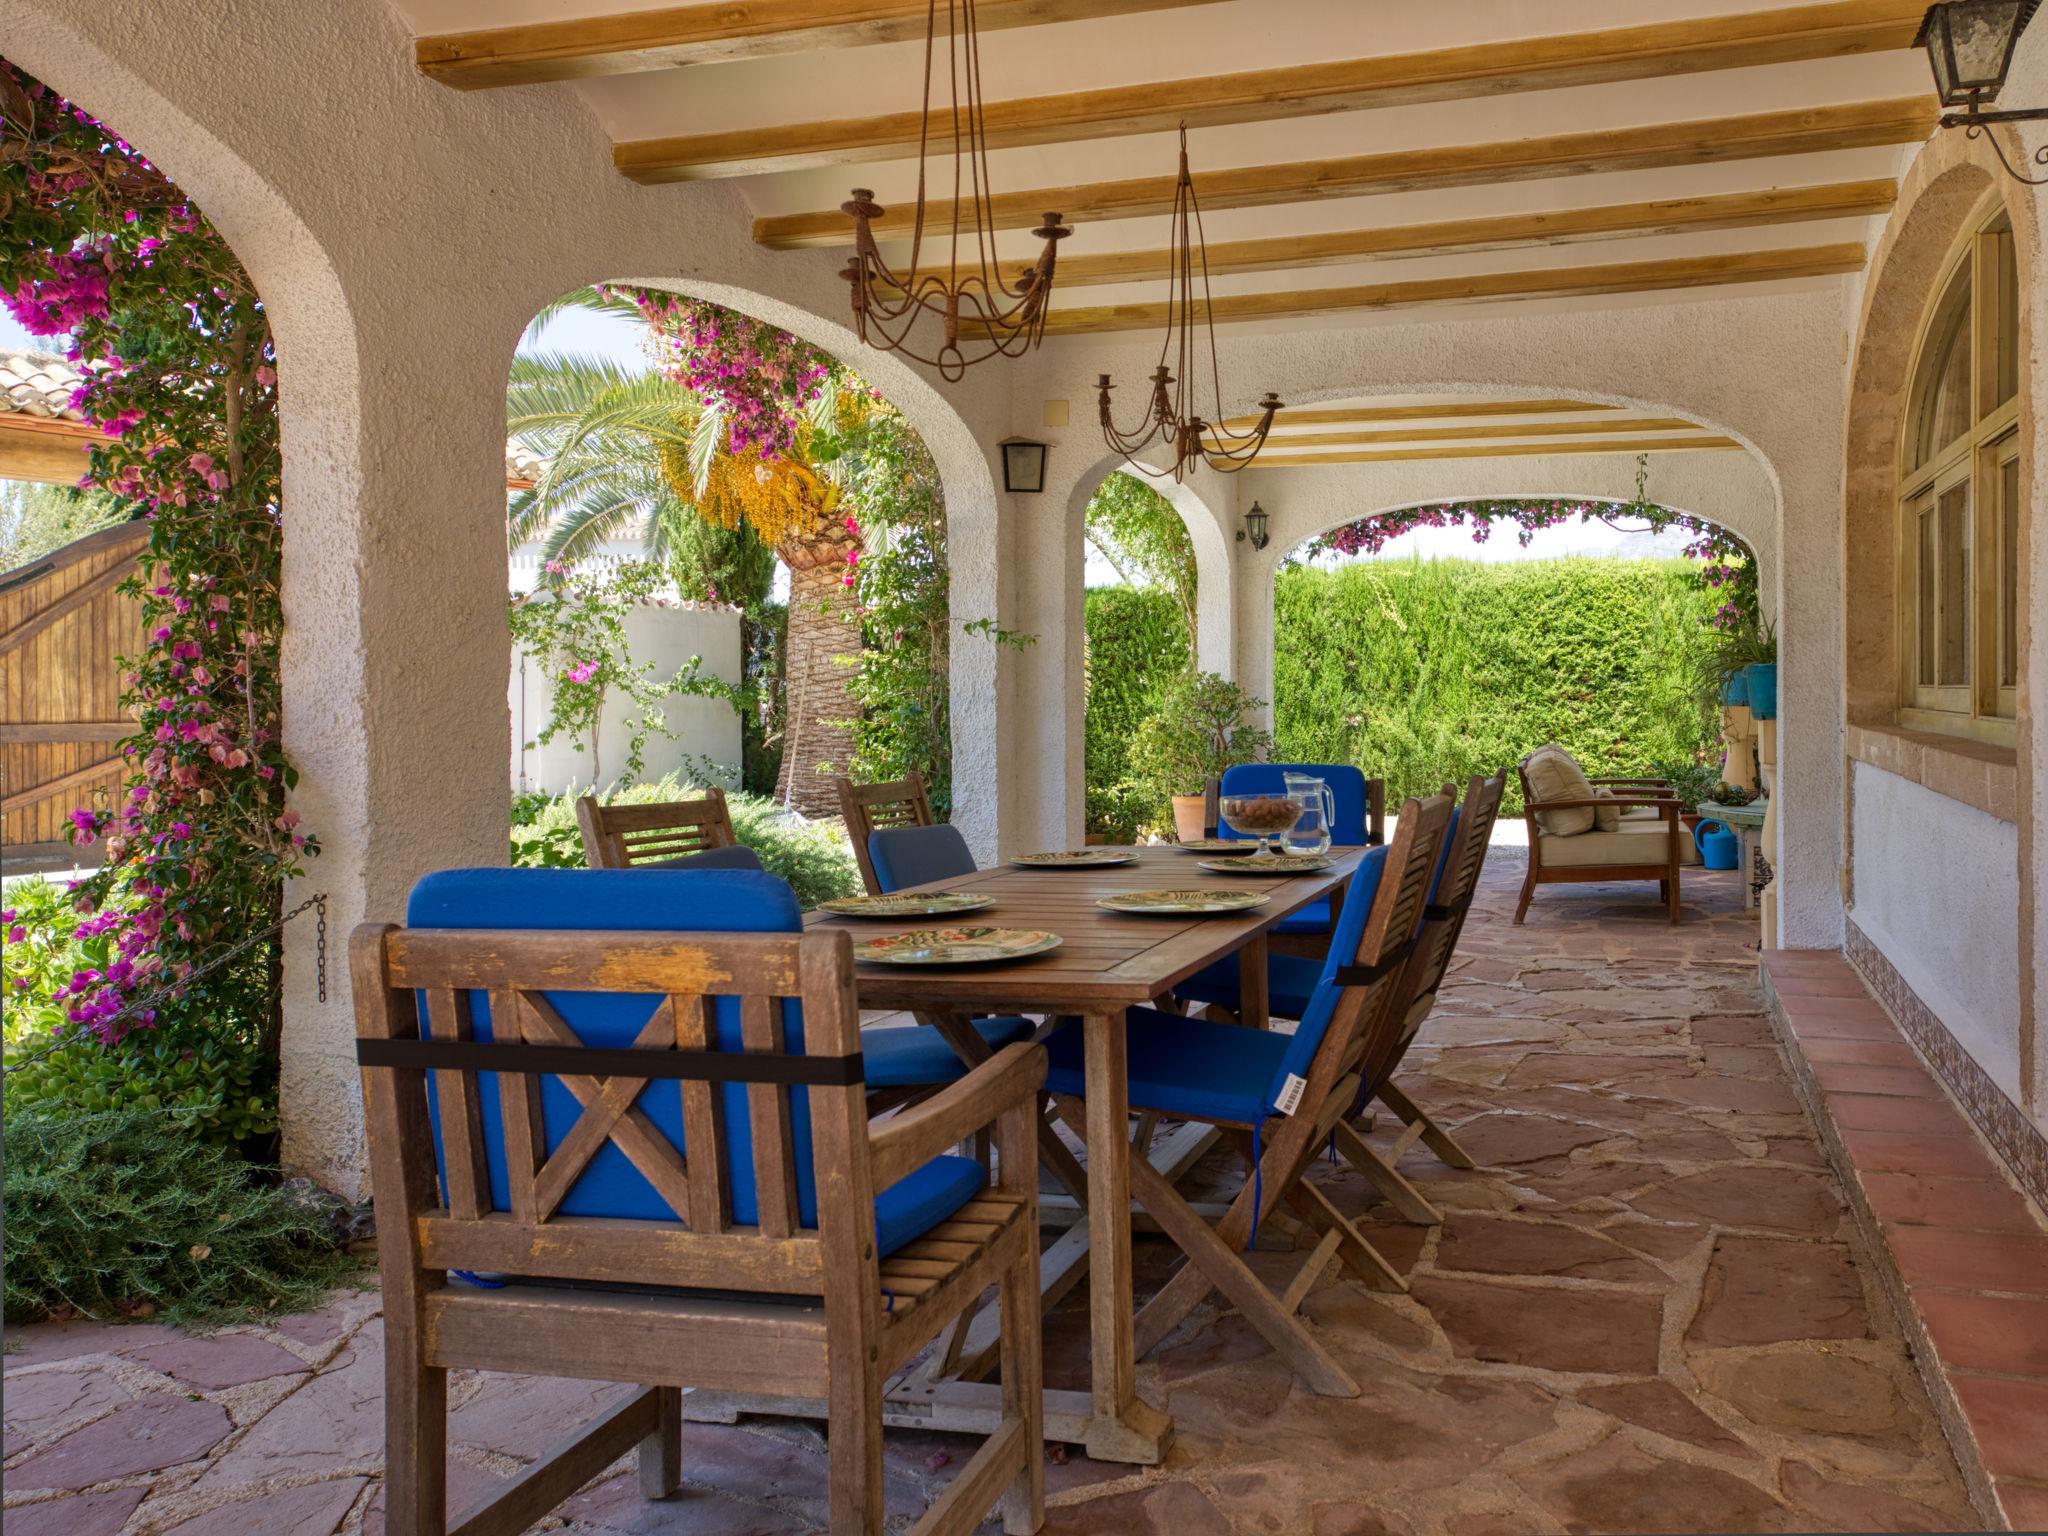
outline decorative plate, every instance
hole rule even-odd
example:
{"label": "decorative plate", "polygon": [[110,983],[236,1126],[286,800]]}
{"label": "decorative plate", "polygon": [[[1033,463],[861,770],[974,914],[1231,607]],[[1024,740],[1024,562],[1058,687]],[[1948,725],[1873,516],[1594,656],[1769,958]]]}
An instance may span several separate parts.
{"label": "decorative plate", "polygon": [[1321,872],[1334,867],[1334,859],[1321,855],[1275,855],[1263,857],[1211,860],[1202,860],[1199,867],[1216,873],[1287,876]]}
{"label": "decorative plate", "polygon": [[1036,868],[1065,868],[1119,866],[1137,862],[1140,856],[1133,850],[1108,848],[1090,848],[1081,850],[1041,853],[1018,856],[1009,861],[1014,865]]}
{"label": "decorative plate", "polygon": [[1240,888],[1236,890],[1203,889],[1157,890],[1126,893],[1097,900],[1096,906],[1114,912],[1153,915],[1191,915],[1240,912],[1267,904],[1271,899],[1268,895]]}
{"label": "decorative plate", "polygon": [[951,915],[984,909],[994,904],[994,897],[983,894],[940,892],[851,897],[820,902],[819,910],[839,916],[881,919]]}
{"label": "decorative plate", "polygon": [[1181,852],[1229,856],[1241,856],[1256,853],[1260,845],[1254,840],[1218,838],[1193,839],[1171,845]]}
{"label": "decorative plate", "polygon": [[873,963],[899,965],[944,965],[1011,961],[1051,950],[1063,943],[1060,935],[1045,931],[978,926],[953,926],[908,931],[854,943],[853,950],[856,960]]}

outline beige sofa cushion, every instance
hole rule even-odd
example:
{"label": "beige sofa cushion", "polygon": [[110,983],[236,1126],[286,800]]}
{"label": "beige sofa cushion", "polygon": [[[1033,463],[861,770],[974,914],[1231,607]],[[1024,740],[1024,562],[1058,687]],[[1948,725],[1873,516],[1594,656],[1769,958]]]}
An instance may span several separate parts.
{"label": "beige sofa cushion", "polygon": [[[1594,806],[1595,830],[1605,832],[1617,830],[1624,814],[1620,807],[1611,805]],[[1594,798],[1611,801],[1617,797],[1612,789],[1602,786],[1593,789]]]}
{"label": "beige sofa cushion", "polygon": [[[1561,747],[1546,743],[1529,756],[1524,765],[1530,791],[1536,803],[1554,800],[1574,800],[1591,798],[1592,787],[1577,763]],[[1538,812],[1536,817],[1540,833],[1546,836],[1573,837],[1594,830],[1596,814],[1592,807]]]}
{"label": "beige sofa cushion", "polygon": [[[1539,852],[1542,865],[1547,868],[1580,867],[1607,865],[1663,865],[1667,857],[1666,831],[1660,816],[1657,821],[1623,820],[1612,831],[1594,831],[1568,836],[1541,834]],[[1681,825],[1678,833],[1680,865],[1695,866],[1700,862],[1693,840]]]}

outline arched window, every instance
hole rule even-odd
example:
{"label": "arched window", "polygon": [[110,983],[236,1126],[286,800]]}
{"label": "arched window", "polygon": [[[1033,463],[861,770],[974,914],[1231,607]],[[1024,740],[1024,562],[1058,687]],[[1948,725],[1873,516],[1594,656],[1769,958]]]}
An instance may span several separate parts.
{"label": "arched window", "polygon": [[1979,214],[1952,255],[1920,332],[1900,450],[1899,544],[1902,723],[2013,742],[2018,659],[2019,401],[2019,305],[2011,222],[2003,206],[1993,202]]}

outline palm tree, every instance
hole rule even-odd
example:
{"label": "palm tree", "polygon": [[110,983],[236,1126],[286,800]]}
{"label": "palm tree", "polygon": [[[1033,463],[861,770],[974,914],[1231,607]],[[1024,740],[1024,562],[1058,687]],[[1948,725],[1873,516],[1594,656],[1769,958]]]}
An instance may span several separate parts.
{"label": "palm tree", "polygon": [[852,745],[851,723],[857,709],[849,689],[860,644],[853,594],[844,579],[857,540],[839,506],[833,466],[812,462],[809,449],[835,425],[842,403],[833,389],[820,398],[792,453],[771,461],[727,450],[728,423],[718,407],[656,373],[633,375],[604,360],[543,353],[515,358],[508,389],[508,431],[545,460],[546,467],[533,488],[512,498],[507,517],[514,543],[542,536],[547,560],[574,560],[607,540],[638,531],[648,558],[666,563],[673,552],[680,518],[699,517],[727,529],[751,528],[791,571],[784,699],[785,730],[777,799],[808,815],[832,814],[837,807],[828,773],[846,768]]}

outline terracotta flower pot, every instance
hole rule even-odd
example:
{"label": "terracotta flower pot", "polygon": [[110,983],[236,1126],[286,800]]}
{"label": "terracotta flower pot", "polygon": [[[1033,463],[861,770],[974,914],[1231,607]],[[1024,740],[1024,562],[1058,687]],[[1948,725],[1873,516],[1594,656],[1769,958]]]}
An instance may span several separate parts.
{"label": "terracotta flower pot", "polygon": [[1205,815],[1206,797],[1200,794],[1191,796],[1172,796],[1172,807],[1176,836],[1182,842],[1196,841],[1206,835]]}

